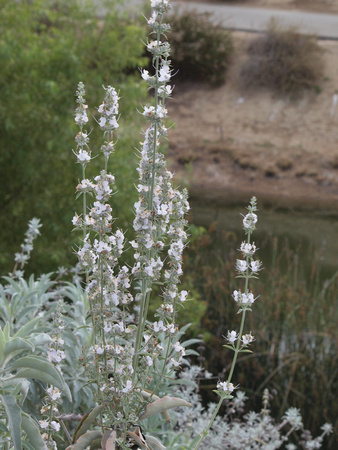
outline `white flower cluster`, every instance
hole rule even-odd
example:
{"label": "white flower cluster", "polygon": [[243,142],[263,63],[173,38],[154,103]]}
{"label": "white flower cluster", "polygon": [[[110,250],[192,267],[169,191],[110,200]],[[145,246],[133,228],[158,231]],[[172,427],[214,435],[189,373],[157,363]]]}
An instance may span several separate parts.
{"label": "white flower cluster", "polygon": [[[27,263],[30,257],[31,252],[33,249],[33,242],[40,233],[39,229],[40,229],[42,225],[39,219],[34,218],[29,221],[27,230],[25,234],[24,242],[21,245],[21,252],[15,254],[15,260],[16,266],[19,264],[21,268]],[[24,276],[24,272],[22,270],[17,270],[13,273],[16,277],[21,278]]]}
{"label": "white flower cluster", "polygon": [[241,290],[234,290],[233,295],[232,295],[235,302],[242,308],[246,308],[251,306],[255,301],[256,300],[252,292],[242,293]]}
{"label": "white flower cluster", "polygon": [[247,271],[247,270],[251,270],[252,273],[256,273],[260,270],[262,263],[259,261],[251,261],[249,262],[245,260],[237,260],[236,265],[236,269],[239,273],[243,273]]}
{"label": "white flower cluster", "polygon": [[[120,395],[129,392],[127,381],[133,372],[132,362],[133,354],[133,344],[124,338],[133,335],[133,329],[128,326],[128,312],[125,308],[134,300],[129,291],[131,285],[129,277],[129,269],[125,264],[117,270],[118,261],[124,250],[125,240],[123,232],[118,229],[112,233],[113,216],[109,201],[113,192],[115,177],[107,172],[108,159],[114,148],[112,134],[118,127],[117,121],[118,109],[118,96],[114,88],[107,86],[104,100],[97,110],[102,115],[98,122],[106,139],[101,148],[105,158],[105,168],[93,181],[83,178],[76,188],[78,193],[85,195],[89,193],[95,198],[87,213],[87,207],[82,215],[75,214],[72,222],[75,227],[84,230],[84,236],[82,245],[77,252],[80,266],[87,276],[87,284],[86,289],[91,307],[91,313],[96,335],[105,334],[104,343],[96,344],[93,351],[100,372],[105,373],[110,366],[115,372],[121,375],[118,380],[112,378],[109,384],[105,383],[100,386],[100,391],[111,392],[115,395]],[[84,145],[88,146],[88,136],[81,130],[76,139],[78,146]],[[78,88],[78,103],[83,104],[84,87],[81,83]],[[84,149],[80,148],[77,153],[77,158],[85,159]]]}
{"label": "white flower cluster", "polygon": [[85,103],[84,97],[85,93],[84,85],[81,81],[78,85],[78,89],[76,93],[77,95],[77,103],[80,105],[76,108],[75,121],[80,127],[82,130],[82,126],[88,122],[88,118],[87,113],[86,111],[88,107]]}
{"label": "white flower cluster", "polygon": [[84,169],[91,159],[91,154],[88,145],[89,139],[88,134],[83,130],[83,126],[88,122],[88,118],[87,113],[88,106],[85,102],[85,90],[84,85],[81,81],[78,85],[77,94],[77,100],[78,106],[76,110],[75,121],[80,129],[79,133],[76,135],[75,140],[77,144],[77,152],[73,151],[77,158],[77,162],[82,165]]}
{"label": "white flower cluster", "polygon": [[40,411],[42,415],[47,415],[48,418],[46,419],[39,420],[39,424],[42,430],[45,430],[46,432],[42,434],[42,438],[44,441],[46,449],[57,449],[56,442],[52,439],[50,435],[56,432],[60,432],[60,423],[56,421],[51,419],[52,415],[60,414],[58,410],[57,405],[61,398],[61,393],[59,389],[53,386],[49,386],[46,390],[47,397],[46,395],[45,403],[42,407]]}
{"label": "white flower cluster", "polygon": [[[160,0],[152,2],[152,15],[148,22],[156,36],[154,40],[148,43],[147,48],[152,55],[155,72],[152,76],[148,70],[141,71],[141,76],[155,92],[155,105],[145,105],[142,115],[150,121],[150,125],[146,131],[140,154],[138,190],[139,198],[134,206],[135,214],[133,225],[136,235],[135,240],[131,242],[134,252],[135,263],[132,272],[142,283],[146,283],[147,289],[159,279],[164,268],[164,276],[162,292],[163,302],[156,312],[158,319],[151,327],[152,334],[163,333],[174,340],[174,336],[177,330],[173,321],[178,303],[186,300],[187,292],[178,290],[179,279],[182,273],[182,255],[187,237],[184,228],[186,224],[184,217],[189,208],[186,191],[180,192],[171,186],[172,173],[166,169],[163,154],[159,151],[160,139],[168,132],[163,123],[167,113],[164,100],[172,93],[172,88],[169,84],[171,77],[170,62],[168,58],[170,50],[169,44],[160,40],[161,35],[170,27],[163,22],[163,14],[168,11],[169,1]],[[184,352],[175,350],[171,359],[172,365],[177,365],[181,362]],[[141,294],[137,294],[137,300],[145,301]]]}
{"label": "white flower cluster", "polygon": [[248,207],[248,214],[246,214],[243,218],[243,227],[245,231],[246,234],[250,234],[255,230],[255,226],[257,222],[258,219],[256,213],[255,215],[255,211],[257,211],[257,201],[255,197],[252,197],[250,204]]}
{"label": "white flower cluster", "polygon": [[227,394],[231,394],[234,390],[235,388],[233,384],[227,381],[223,382],[219,381],[217,384],[217,389],[218,391],[223,393],[223,392]]}
{"label": "white flower cluster", "polygon": [[116,130],[119,126],[117,122],[118,108],[118,102],[119,98],[114,88],[110,86],[106,87],[108,88],[104,88],[106,91],[106,96],[103,103],[99,106],[98,111],[101,115],[99,122],[100,128],[106,131],[111,131]]}
{"label": "white flower cluster", "polygon": [[53,315],[53,322],[54,328],[48,350],[47,355],[48,360],[54,364],[60,370],[59,364],[66,359],[66,354],[64,350],[64,340],[61,336],[64,329],[63,310],[63,301],[58,299],[56,310]]}

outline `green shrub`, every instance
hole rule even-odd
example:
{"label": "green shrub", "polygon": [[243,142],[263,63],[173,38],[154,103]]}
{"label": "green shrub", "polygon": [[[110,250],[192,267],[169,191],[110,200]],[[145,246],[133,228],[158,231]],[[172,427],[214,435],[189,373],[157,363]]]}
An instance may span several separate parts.
{"label": "green shrub", "polygon": [[[20,243],[27,221],[36,215],[43,222],[43,236],[32,261],[31,270],[38,273],[53,270],[59,265],[71,264],[72,230],[71,220],[74,210],[74,187],[81,172],[80,166],[74,173],[72,148],[76,147],[74,139],[75,126],[72,119],[75,90],[79,79],[86,83],[92,104],[100,106],[102,85],[115,84],[119,86],[123,102],[121,114],[126,121],[147,92],[138,81],[138,67],[144,64],[142,40],[146,39],[145,26],[118,15],[114,9],[101,20],[97,18],[96,11],[87,6],[83,8],[74,0],[23,2],[0,0],[1,17],[0,26],[0,85],[1,96],[0,113],[0,177],[1,181],[0,210],[0,224],[2,240],[0,259],[0,272],[5,273],[12,269],[12,255],[20,249]],[[126,199],[134,193],[131,177],[136,160],[134,156],[134,149],[139,139],[138,132],[132,132],[121,123],[119,131],[119,150],[114,159],[115,169],[124,173],[117,188],[126,196],[120,195],[113,213],[122,217],[121,227],[131,222],[131,211],[126,209]],[[99,149],[101,135],[93,131],[91,135],[93,154]],[[49,248],[48,254],[42,252],[41,248]]]}
{"label": "green shrub", "polygon": [[215,25],[210,22],[208,14],[199,14],[196,12],[188,12],[181,14],[174,14],[171,18],[170,23],[172,30],[170,34],[170,41],[172,49],[172,54],[171,58],[173,65],[178,71],[177,77],[182,80],[186,80],[207,82],[216,85],[224,83],[226,74],[230,61],[233,50],[233,46],[230,33],[226,31],[219,25]]}
{"label": "green shrub", "polygon": [[241,82],[245,88],[249,88],[266,87],[280,94],[288,94],[292,96],[297,96],[305,89],[311,89],[315,91],[322,73],[321,50],[313,36],[306,35],[302,35],[292,29],[286,30],[281,30],[273,23],[264,35],[259,37],[249,44],[248,51],[249,57],[242,67],[241,72]]}

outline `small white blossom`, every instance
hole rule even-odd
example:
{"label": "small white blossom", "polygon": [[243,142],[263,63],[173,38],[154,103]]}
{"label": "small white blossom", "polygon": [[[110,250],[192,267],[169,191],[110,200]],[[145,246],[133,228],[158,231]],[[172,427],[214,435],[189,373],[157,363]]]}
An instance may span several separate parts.
{"label": "small white blossom", "polygon": [[104,353],[104,349],[97,345],[95,345],[95,349],[94,351],[99,355],[103,354]]}
{"label": "small white blossom", "polygon": [[243,222],[244,229],[247,230],[253,231],[255,228],[255,224],[256,224],[258,219],[256,214],[255,214],[251,212],[244,217]]}
{"label": "small white blossom", "polygon": [[39,423],[41,428],[43,429],[47,429],[49,426],[49,422],[46,420],[40,420]]}
{"label": "small white blossom", "polygon": [[227,336],[227,338],[226,338],[229,343],[233,343],[237,340],[238,336],[239,335],[235,332],[237,331],[231,330],[233,331],[228,331]]}
{"label": "small white blossom", "polygon": [[255,244],[248,243],[246,242],[242,242],[240,249],[240,251],[242,251],[245,256],[251,256],[255,253],[256,249],[256,248]]}
{"label": "small white blossom", "polygon": [[46,389],[46,391],[53,402],[61,398],[61,393],[59,389],[52,386],[51,387]]}
{"label": "small white blossom", "polygon": [[326,434],[331,434],[333,432],[333,428],[332,424],[328,423],[325,423],[321,428],[322,431]]}
{"label": "small white blossom", "polygon": [[246,346],[253,342],[256,339],[250,334],[252,333],[244,335],[243,335],[241,339],[243,343],[244,346]]}
{"label": "small white blossom", "polygon": [[157,321],[153,323],[153,328],[155,332],[166,331],[166,327],[164,325],[162,320],[158,321],[157,323]]}
{"label": "small white blossom", "polygon": [[255,273],[259,271],[261,267],[262,264],[261,261],[257,260],[258,261],[251,261],[250,263],[250,267],[253,273]]}
{"label": "small white blossom", "polygon": [[220,392],[221,391],[228,393],[232,393],[233,392],[235,388],[233,384],[227,381],[225,382],[220,382],[220,380],[217,384],[217,388]]}
{"label": "small white blossom", "polygon": [[60,425],[59,423],[55,421],[51,421],[51,425],[52,429],[58,432],[60,429]]}
{"label": "small white blossom", "polygon": [[179,294],[179,299],[182,303],[183,302],[187,300],[188,292],[186,290],[182,290]]}
{"label": "small white blossom", "polygon": [[245,272],[247,270],[248,266],[247,262],[244,260],[237,260],[236,264],[236,268],[238,271],[239,272]]}
{"label": "small white blossom", "polygon": [[303,426],[301,414],[299,409],[294,407],[292,407],[288,409],[283,417],[284,420],[288,421],[290,425],[296,429],[296,430],[302,428]]}
{"label": "small white blossom", "polygon": [[[83,125],[88,122],[88,118],[87,114],[85,110],[82,111],[77,113],[75,117],[75,121],[79,126]],[[86,105],[81,105],[84,106],[88,106]]]}
{"label": "small white blossom", "polygon": [[132,387],[132,381],[128,380],[126,384],[125,388],[122,389],[123,394],[124,393],[129,393],[127,392],[131,391]]}
{"label": "small white blossom", "polygon": [[91,158],[91,157],[87,151],[85,150],[79,150],[79,153],[76,155],[77,157],[78,162],[82,164],[86,164],[86,163],[90,162]]}
{"label": "small white blossom", "polygon": [[48,352],[48,359],[50,362],[59,363],[64,359],[66,358],[66,355],[64,351],[59,349],[58,350],[54,349],[50,349]]}
{"label": "small white blossom", "polygon": [[161,82],[167,82],[169,81],[171,76],[170,69],[168,65],[164,65],[160,70],[159,72],[159,76],[158,81]]}

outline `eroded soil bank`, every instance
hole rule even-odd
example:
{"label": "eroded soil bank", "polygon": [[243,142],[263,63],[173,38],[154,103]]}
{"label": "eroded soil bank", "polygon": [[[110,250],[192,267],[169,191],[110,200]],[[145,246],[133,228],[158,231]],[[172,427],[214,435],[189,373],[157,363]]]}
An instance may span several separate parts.
{"label": "eroded soil bank", "polygon": [[177,85],[174,92],[174,97],[169,104],[169,116],[176,126],[170,131],[168,156],[173,169],[182,183],[188,185],[191,198],[204,202],[222,205],[247,204],[249,196],[256,195],[264,206],[311,211],[321,214],[338,215],[338,107],[332,108],[333,95],[338,92],[338,41],[319,41],[324,51],[324,75],[318,87],[319,94],[306,92],[298,101],[278,97],[267,91],[245,92],[239,87],[238,80],[239,69],[246,56],[247,44],[256,36],[249,33],[233,32],[235,48],[234,60],[226,84],[218,88],[186,83]]}

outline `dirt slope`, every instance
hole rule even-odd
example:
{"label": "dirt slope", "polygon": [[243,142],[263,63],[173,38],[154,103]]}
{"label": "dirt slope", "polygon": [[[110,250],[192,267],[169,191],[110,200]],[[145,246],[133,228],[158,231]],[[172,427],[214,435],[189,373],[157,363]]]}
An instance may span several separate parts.
{"label": "dirt slope", "polygon": [[338,107],[332,108],[333,95],[338,91],[338,41],[320,41],[324,49],[324,76],[320,84],[321,94],[305,93],[301,100],[295,101],[276,97],[265,90],[253,93],[242,92],[237,83],[239,66],[245,57],[246,44],[256,35],[238,32],[233,34],[236,48],[234,61],[226,85],[215,89],[202,85],[183,84],[176,86],[173,99],[169,102],[169,116],[176,125],[169,133],[169,157],[172,167],[184,183],[188,183],[190,196],[222,204],[229,204],[241,201],[247,202],[249,195],[256,195],[264,204],[285,207],[305,208],[338,214]]}

